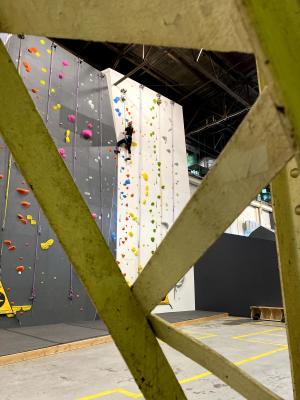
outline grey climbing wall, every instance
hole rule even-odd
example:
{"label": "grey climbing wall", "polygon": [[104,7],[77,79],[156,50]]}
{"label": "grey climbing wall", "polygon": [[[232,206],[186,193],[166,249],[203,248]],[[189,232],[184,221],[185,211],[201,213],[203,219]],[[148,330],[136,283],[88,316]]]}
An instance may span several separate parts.
{"label": "grey climbing wall", "polygon": [[[114,256],[116,251],[117,192],[116,173],[116,161],[112,150],[116,138],[106,78],[103,74],[45,38],[27,36],[23,38],[12,36],[7,43],[7,48],[27,88],[57,147],[86,202],[99,228],[102,232]],[[4,315],[0,316],[0,327],[19,325],[32,325],[95,319],[96,315],[95,309],[50,226],[4,143],[0,140],[0,218],[1,228],[0,278],[9,299],[11,305],[32,305],[32,310],[17,314],[17,318],[8,318]]]}

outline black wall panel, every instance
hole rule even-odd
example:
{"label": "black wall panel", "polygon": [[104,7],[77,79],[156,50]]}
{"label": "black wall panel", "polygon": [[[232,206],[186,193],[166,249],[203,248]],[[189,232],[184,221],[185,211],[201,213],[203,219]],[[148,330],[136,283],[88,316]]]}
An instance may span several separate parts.
{"label": "black wall panel", "polygon": [[250,316],[250,305],[282,306],[282,301],[278,265],[275,242],[270,240],[258,239],[228,234],[223,234],[219,240],[209,249],[201,260],[197,262],[194,269],[195,279],[195,299],[196,309],[216,311],[223,311],[235,316]]}
{"label": "black wall panel", "polygon": [[[27,36],[23,39],[12,35],[7,44],[8,50],[26,86],[58,149],[64,148],[64,160],[78,187],[114,255],[116,250],[115,234],[117,217],[116,200],[117,183],[115,158],[112,149],[116,138],[106,76],[45,38]],[[95,319],[96,315],[94,307],[68,259],[32,193],[22,197],[15,189],[18,187],[29,189],[13,159],[9,169],[9,152],[0,137],[0,221],[2,229],[0,235],[2,245],[0,259],[0,280],[3,284],[11,303],[15,305],[32,304],[32,310],[17,316],[22,325],[32,325]],[[19,323],[17,319],[0,316],[0,327],[14,326]],[[16,249],[10,252],[2,240],[11,240]],[[86,129],[92,130],[92,137],[88,139],[84,138],[81,132]],[[41,244],[53,238],[53,244],[47,249],[43,249]],[[20,274],[15,270],[18,265],[25,265],[25,270]],[[28,224],[23,224],[17,217],[18,213],[23,215]],[[21,207],[21,201],[31,202],[30,208]],[[70,123],[69,115],[73,115],[77,118]],[[8,187],[8,199],[6,208],[5,194]],[[70,131],[69,135],[70,141],[66,141],[66,131]],[[28,214],[36,223],[31,224]]]}

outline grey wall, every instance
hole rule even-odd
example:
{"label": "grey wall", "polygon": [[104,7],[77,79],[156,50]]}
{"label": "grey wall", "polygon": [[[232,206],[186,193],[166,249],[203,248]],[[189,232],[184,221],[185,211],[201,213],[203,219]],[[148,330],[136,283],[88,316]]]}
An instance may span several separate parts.
{"label": "grey wall", "polygon": [[194,269],[195,279],[195,297],[196,309],[227,312],[232,315],[239,316],[250,316],[250,305],[282,306],[282,302],[277,258],[275,241],[252,238],[228,234],[223,234],[219,240],[208,250],[201,260],[197,262]]}
{"label": "grey wall", "polygon": [[[96,221],[114,255],[116,250],[116,226],[117,216],[116,201],[117,197],[116,162],[112,149],[115,142],[115,133],[106,78],[98,71],[45,38],[27,36],[23,40],[13,35],[6,46],[25,84],[57,147],[64,148],[66,154],[65,161],[91,212],[97,214]],[[66,321],[90,320],[96,317],[95,309],[84,288],[79,281],[68,259],[33,195],[22,196],[16,192],[16,187],[28,188],[14,160],[11,165],[9,181],[9,152],[4,143],[0,141],[0,174],[4,176],[0,181],[0,221],[2,228],[0,235],[2,246],[0,262],[1,266],[0,278],[6,290],[10,301],[16,305],[33,304],[32,311],[17,316],[23,325],[47,324]],[[25,216],[30,215],[37,221],[36,225],[22,224],[17,217],[18,212]],[[12,326],[18,323],[17,319],[9,319],[2,315],[0,319],[0,327]],[[81,134],[88,124],[92,125],[93,137],[89,140],[84,139]],[[51,238],[55,243],[47,250],[42,250],[40,244]],[[11,240],[16,247],[15,251],[9,251],[3,243],[5,239]],[[25,271],[19,275],[15,269],[17,265],[25,265]],[[19,203],[24,200],[30,202],[31,206],[25,210]],[[65,137],[66,130],[70,130],[71,143],[66,143]],[[76,115],[76,122],[72,123],[67,119],[70,114]],[[5,193],[8,186],[8,202],[5,208]],[[30,66],[30,70],[26,71],[24,63]],[[34,47],[38,51],[28,52]],[[63,72],[63,80],[58,76]],[[64,66],[63,61],[69,65]]]}

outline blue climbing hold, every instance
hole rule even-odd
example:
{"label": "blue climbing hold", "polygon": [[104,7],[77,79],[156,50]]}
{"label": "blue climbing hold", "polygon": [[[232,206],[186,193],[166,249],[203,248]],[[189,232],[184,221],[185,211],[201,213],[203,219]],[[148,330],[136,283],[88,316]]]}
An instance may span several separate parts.
{"label": "blue climbing hold", "polygon": [[117,104],[120,100],[120,97],[116,97],[112,100]]}
{"label": "blue climbing hold", "polygon": [[116,239],[116,234],[117,233],[113,232],[111,234],[111,238],[114,242]]}
{"label": "blue climbing hold", "polygon": [[130,184],[130,179],[126,179],[124,182],[124,184],[125,186]]}

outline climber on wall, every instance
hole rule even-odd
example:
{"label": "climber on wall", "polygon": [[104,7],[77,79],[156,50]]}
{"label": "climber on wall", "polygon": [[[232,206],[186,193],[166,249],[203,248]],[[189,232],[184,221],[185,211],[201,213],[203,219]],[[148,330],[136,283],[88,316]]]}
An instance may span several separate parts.
{"label": "climber on wall", "polygon": [[120,140],[117,142],[115,150],[114,149],[115,154],[121,153],[120,152],[119,147],[124,144],[126,149],[127,149],[128,155],[128,157],[124,160],[126,161],[131,160],[131,152],[132,138],[132,134],[135,133],[134,129],[132,125],[132,121],[129,121],[124,133],[125,137],[125,138]]}

